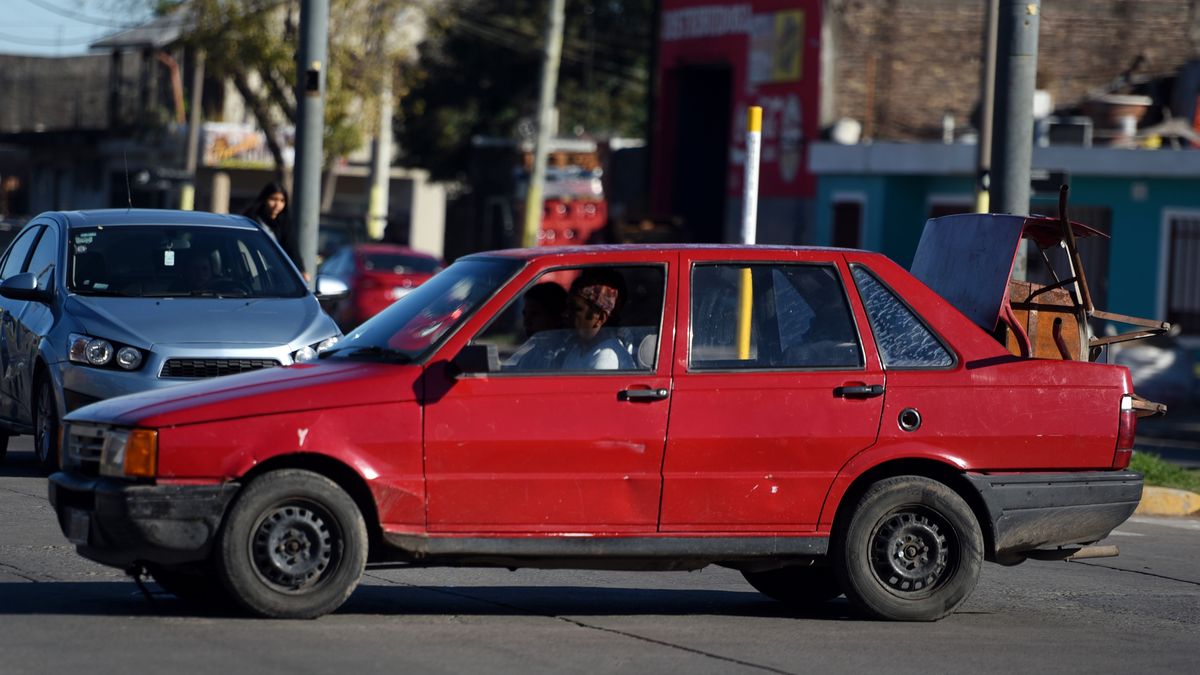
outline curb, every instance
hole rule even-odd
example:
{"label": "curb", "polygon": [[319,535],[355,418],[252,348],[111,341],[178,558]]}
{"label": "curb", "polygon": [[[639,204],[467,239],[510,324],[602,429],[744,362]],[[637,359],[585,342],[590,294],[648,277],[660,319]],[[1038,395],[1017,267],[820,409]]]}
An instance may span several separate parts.
{"label": "curb", "polygon": [[1180,489],[1146,486],[1143,490],[1141,501],[1135,511],[1135,515],[1184,516],[1200,515],[1200,494]]}

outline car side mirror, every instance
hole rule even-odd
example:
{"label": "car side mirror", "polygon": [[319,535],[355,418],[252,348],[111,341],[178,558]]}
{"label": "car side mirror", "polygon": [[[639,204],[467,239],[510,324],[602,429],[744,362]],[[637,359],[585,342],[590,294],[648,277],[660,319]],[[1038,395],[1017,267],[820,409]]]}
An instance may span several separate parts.
{"label": "car side mirror", "polygon": [[318,297],[329,298],[337,298],[345,296],[349,294],[349,288],[347,284],[338,278],[326,275],[317,275],[315,292]]}
{"label": "car side mirror", "polygon": [[52,292],[48,289],[43,289],[39,287],[36,274],[27,272],[12,276],[0,283],[0,295],[10,299],[39,302],[46,303],[52,298]]}
{"label": "car side mirror", "polygon": [[452,378],[462,374],[499,372],[501,368],[497,346],[493,344],[468,344],[459,352],[449,364]]}

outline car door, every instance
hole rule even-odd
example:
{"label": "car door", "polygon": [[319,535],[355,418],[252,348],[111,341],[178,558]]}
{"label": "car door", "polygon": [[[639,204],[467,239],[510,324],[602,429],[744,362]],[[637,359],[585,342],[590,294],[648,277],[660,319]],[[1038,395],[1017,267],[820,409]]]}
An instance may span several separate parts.
{"label": "car door", "polygon": [[[21,424],[28,424],[21,414],[22,410],[28,409],[28,401],[23,401],[19,387],[23,357],[19,344],[17,320],[30,302],[0,296],[0,415],[3,419]],[[36,223],[27,226],[13,241],[0,265],[0,280],[7,279],[24,271],[26,262],[43,227]]]}
{"label": "car door", "polygon": [[[23,423],[33,424],[33,408],[35,395],[33,391],[33,372],[42,339],[47,336],[54,324],[54,311],[49,303],[28,301],[11,318],[10,325],[12,342],[10,346],[15,361],[9,381],[16,399],[16,418]],[[39,289],[53,291],[63,249],[56,224],[48,223],[40,233],[23,271],[33,273],[36,277]]]}
{"label": "car door", "polygon": [[[513,280],[508,298],[497,297],[482,329],[469,328],[472,343],[496,346],[505,364],[499,372],[461,376],[451,381],[438,381],[437,368],[430,367],[428,389],[443,392],[426,399],[425,438],[429,530],[434,532],[541,533],[653,532],[657,525],[661,488],[661,465],[668,418],[676,285],[672,271],[675,253],[639,254],[609,261],[628,283],[619,325],[610,325],[612,337],[629,351],[618,370],[561,370],[568,359],[548,356],[539,367],[524,365],[512,327],[523,315],[526,292],[546,282],[564,287],[591,269],[572,265],[531,267]],[[465,341],[447,343],[449,359]],[[551,329],[543,342],[563,345]]]}
{"label": "car door", "polygon": [[[687,274],[682,278],[680,318],[670,428],[665,459],[661,529],[665,532],[708,531],[803,532],[815,530],[823,499],[839,469],[851,456],[874,443],[878,434],[885,382],[863,311],[851,293],[847,267],[839,253],[814,251],[738,252],[746,258],[732,261],[717,251],[698,251],[689,257]],[[739,338],[739,315],[748,319]]]}

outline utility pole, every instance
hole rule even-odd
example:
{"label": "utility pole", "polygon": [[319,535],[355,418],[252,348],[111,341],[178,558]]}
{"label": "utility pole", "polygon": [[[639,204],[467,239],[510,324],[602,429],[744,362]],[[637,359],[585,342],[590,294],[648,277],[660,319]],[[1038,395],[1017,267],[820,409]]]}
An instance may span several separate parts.
{"label": "utility pole", "polygon": [[983,39],[984,57],[981,75],[981,98],[979,140],[977,145],[976,202],[976,212],[988,214],[990,206],[990,177],[992,157],[993,125],[997,53],[999,0],[984,0],[985,8]]}
{"label": "utility pole", "polygon": [[565,0],[550,0],[550,5],[544,50],[538,113],[537,132],[533,166],[528,185],[524,215],[523,246],[530,247],[536,245],[543,211],[542,197],[546,171],[548,149],[551,137],[551,126],[562,46],[565,8]]}
{"label": "utility pole", "polygon": [[371,182],[369,198],[367,230],[370,239],[378,240],[383,238],[389,210],[390,184],[390,170],[392,151],[392,123],[393,111],[392,68],[385,68],[380,94],[378,127],[372,148],[373,152]]}
{"label": "utility pole", "polygon": [[[995,136],[993,147],[994,170],[992,174],[993,212],[1022,215],[1029,213],[1030,180],[1033,138],[1033,98],[1037,67],[1038,37],[1040,22],[1040,0],[1000,0],[999,15],[996,102],[994,122]],[[1025,279],[1026,269],[1025,246],[1019,248],[1012,275],[1014,279]]]}
{"label": "utility pole", "polygon": [[325,93],[329,5],[327,0],[302,0],[300,14],[300,41],[297,56],[298,79],[296,89],[298,128],[296,138],[295,183],[293,201],[300,255],[303,262],[303,271],[314,288],[320,203],[321,169],[323,153],[324,91]]}
{"label": "utility pole", "polygon": [[181,190],[180,205],[180,210],[195,210],[195,193],[196,175],[198,163],[198,144],[200,128],[202,121],[202,90],[206,56],[204,50],[197,48],[194,53],[187,140],[185,158],[185,170],[187,178]]}

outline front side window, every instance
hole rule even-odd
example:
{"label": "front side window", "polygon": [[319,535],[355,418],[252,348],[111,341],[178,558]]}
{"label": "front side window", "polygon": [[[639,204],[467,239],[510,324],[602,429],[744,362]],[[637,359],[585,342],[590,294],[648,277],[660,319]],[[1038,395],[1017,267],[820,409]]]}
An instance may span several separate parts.
{"label": "front side window", "polygon": [[545,374],[615,371],[652,371],[656,366],[659,332],[664,304],[665,270],[660,266],[605,266],[559,269],[542,274],[530,285],[472,340],[472,344],[495,345],[501,357],[502,373]]}
{"label": "front side window", "polygon": [[0,268],[0,278],[6,279],[20,272],[33,245],[39,228],[31,226],[18,236],[10,246],[2,268]]}
{"label": "front side window", "polygon": [[26,270],[36,275],[39,289],[48,289],[51,281],[51,276],[58,259],[59,247],[59,238],[54,230],[47,227],[37,243]]}
{"label": "front side window", "polygon": [[692,370],[725,369],[801,369],[818,368],[860,369],[864,362],[861,347],[844,289],[836,268],[832,265],[800,264],[698,264],[693,269],[691,287],[691,321],[689,365]]}
{"label": "front side window", "polygon": [[261,230],[217,227],[160,225],[156,226],[105,226],[71,229],[70,235],[68,288],[81,295],[109,295],[127,297],[300,297],[308,293],[302,282],[286,262],[276,243]]}
{"label": "front side window", "polygon": [[954,358],[937,338],[897,296],[865,268],[859,265],[853,265],[852,273],[863,301],[880,353],[884,368],[943,368],[953,366]]}
{"label": "front side window", "polygon": [[522,267],[523,261],[485,257],[460,260],[434,276],[360,326],[338,343],[338,347],[325,353],[331,358],[353,358],[405,362],[415,361],[434,349],[473,313]]}

